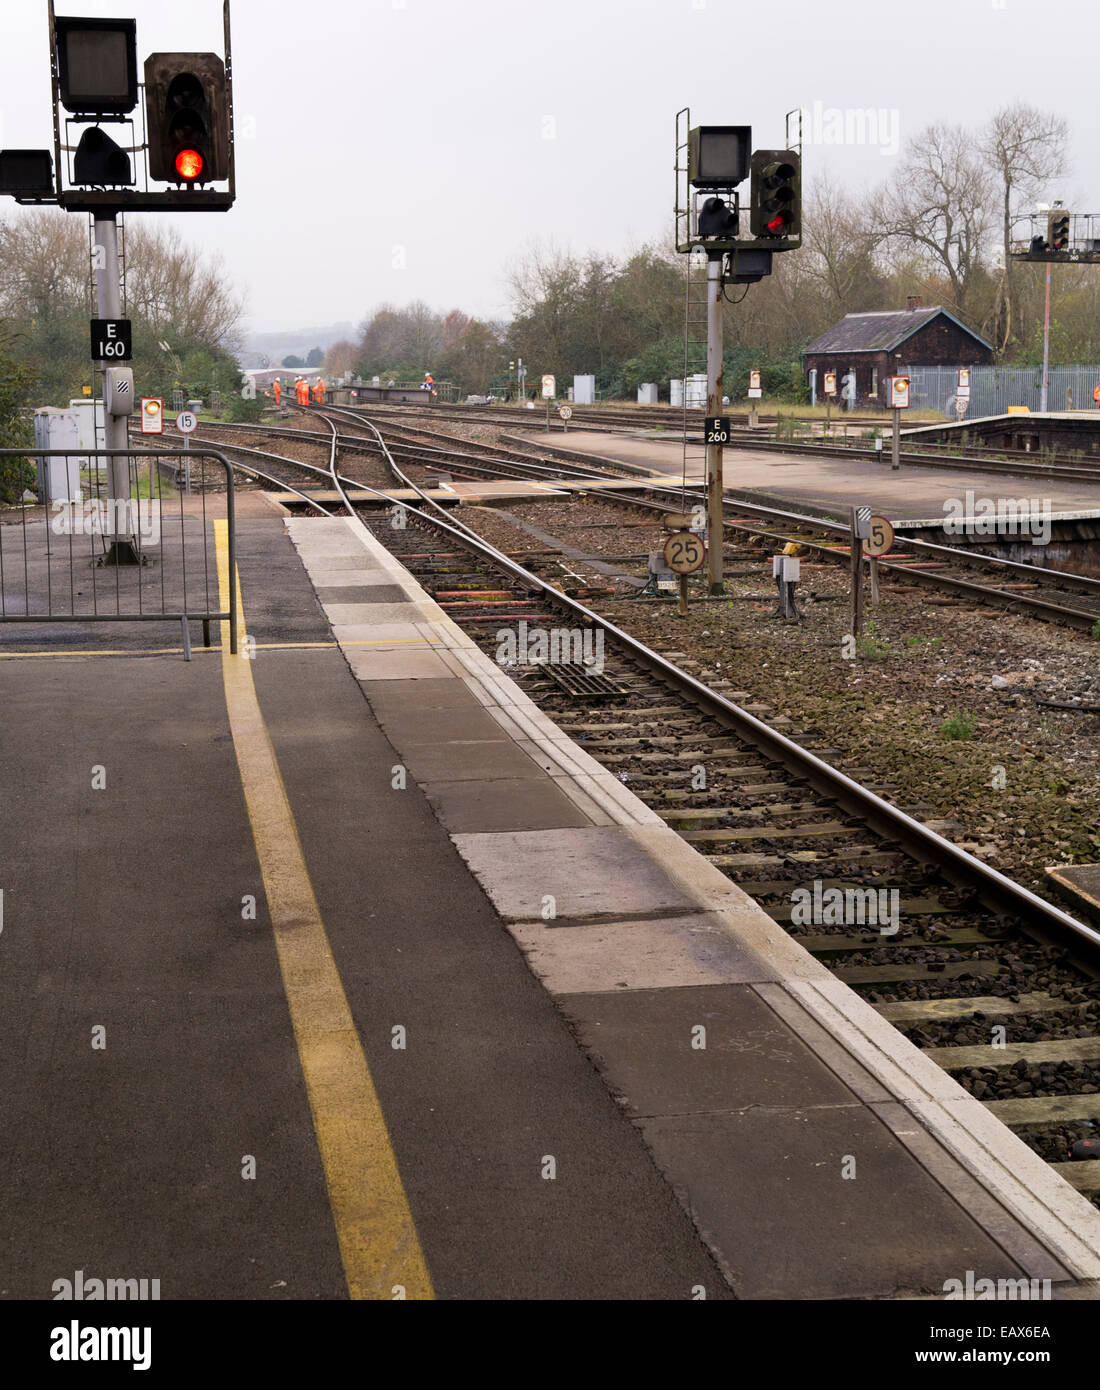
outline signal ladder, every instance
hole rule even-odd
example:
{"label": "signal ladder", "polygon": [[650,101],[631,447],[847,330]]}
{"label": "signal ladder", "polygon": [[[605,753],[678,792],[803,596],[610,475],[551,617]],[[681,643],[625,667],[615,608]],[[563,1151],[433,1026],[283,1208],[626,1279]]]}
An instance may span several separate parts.
{"label": "signal ladder", "polygon": [[691,376],[707,373],[707,256],[698,248],[686,257],[685,288],[683,400],[683,477],[688,478],[689,467],[699,465],[699,477],[705,476],[705,444],[688,444],[689,409],[688,402],[688,381]]}

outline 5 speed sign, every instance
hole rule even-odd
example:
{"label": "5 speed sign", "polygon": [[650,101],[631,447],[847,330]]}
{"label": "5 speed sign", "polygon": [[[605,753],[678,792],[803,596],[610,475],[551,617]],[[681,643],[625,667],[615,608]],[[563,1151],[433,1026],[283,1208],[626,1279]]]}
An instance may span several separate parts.
{"label": "5 speed sign", "polygon": [[891,522],[885,517],[878,515],[871,515],[869,534],[864,543],[864,554],[874,558],[888,554],[893,546],[895,533]]}

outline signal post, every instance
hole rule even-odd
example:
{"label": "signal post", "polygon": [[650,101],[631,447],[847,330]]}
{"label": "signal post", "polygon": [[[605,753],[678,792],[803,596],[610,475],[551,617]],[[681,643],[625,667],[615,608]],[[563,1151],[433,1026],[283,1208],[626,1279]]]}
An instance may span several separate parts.
{"label": "signal post", "polygon": [[[708,536],[707,572],[710,594],[723,593],[723,446],[729,439],[729,420],[721,416],[724,383],[722,311],[726,285],[751,285],[772,272],[772,252],[796,249],[801,246],[801,153],[795,149],[751,151],[752,134],[750,126],[692,126],[688,107],[677,114],[676,203],[677,250],[684,255],[700,249],[707,255],[707,410],[705,435]],[[750,238],[741,238],[738,185],[751,176]]]}
{"label": "signal post", "polygon": [[[66,211],[90,214],[94,228],[94,272],[98,320],[92,322],[92,357],[102,372],[106,448],[126,450],[135,394],[131,369],[117,365],[131,358],[129,320],[123,319],[118,216],[125,211],[226,211],[235,200],[229,0],[222,0],[225,59],[211,53],[153,53],[144,63],[144,144],[140,143],[135,116],[143,92],[138,80],[136,21],[58,16],[49,0],[54,150],[0,150],[0,191],[22,204],[59,206]],[[139,556],[129,521],[129,460],[123,453],[108,464],[109,544],[100,564],[137,564]],[[126,127],[121,144],[106,133],[104,123]],[[170,184],[173,188],[150,188],[150,179]],[[77,142],[72,127],[85,127]],[[228,190],[207,185],[228,181]],[[130,153],[137,155],[138,170],[132,167]]]}

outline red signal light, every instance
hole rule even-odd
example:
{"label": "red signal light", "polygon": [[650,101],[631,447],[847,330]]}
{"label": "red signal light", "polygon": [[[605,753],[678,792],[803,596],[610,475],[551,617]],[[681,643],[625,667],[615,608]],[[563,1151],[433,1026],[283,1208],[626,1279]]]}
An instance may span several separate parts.
{"label": "red signal light", "polygon": [[204,163],[201,154],[192,149],[184,149],[177,154],[175,160],[175,167],[177,172],[182,180],[192,182],[198,179],[202,172]]}
{"label": "red signal light", "polygon": [[776,234],[782,231],[787,224],[788,219],[786,214],[780,214],[770,220],[766,225],[769,233]]}

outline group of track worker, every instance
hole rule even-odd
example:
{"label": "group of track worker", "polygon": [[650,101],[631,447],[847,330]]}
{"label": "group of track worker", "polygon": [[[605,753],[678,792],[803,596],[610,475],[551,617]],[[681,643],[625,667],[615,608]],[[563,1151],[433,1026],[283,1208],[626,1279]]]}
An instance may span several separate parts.
{"label": "group of track worker", "polygon": [[[325,403],[325,385],[323,379],[319,379],[312,385],[300,377],[294,383],[293,387],[297,404],[303,406]],[[264,390],[264,396],[273,395],[276,408],[281,406],[283,388],[280,379],[276,378],[272,383],[270,391]]]}

